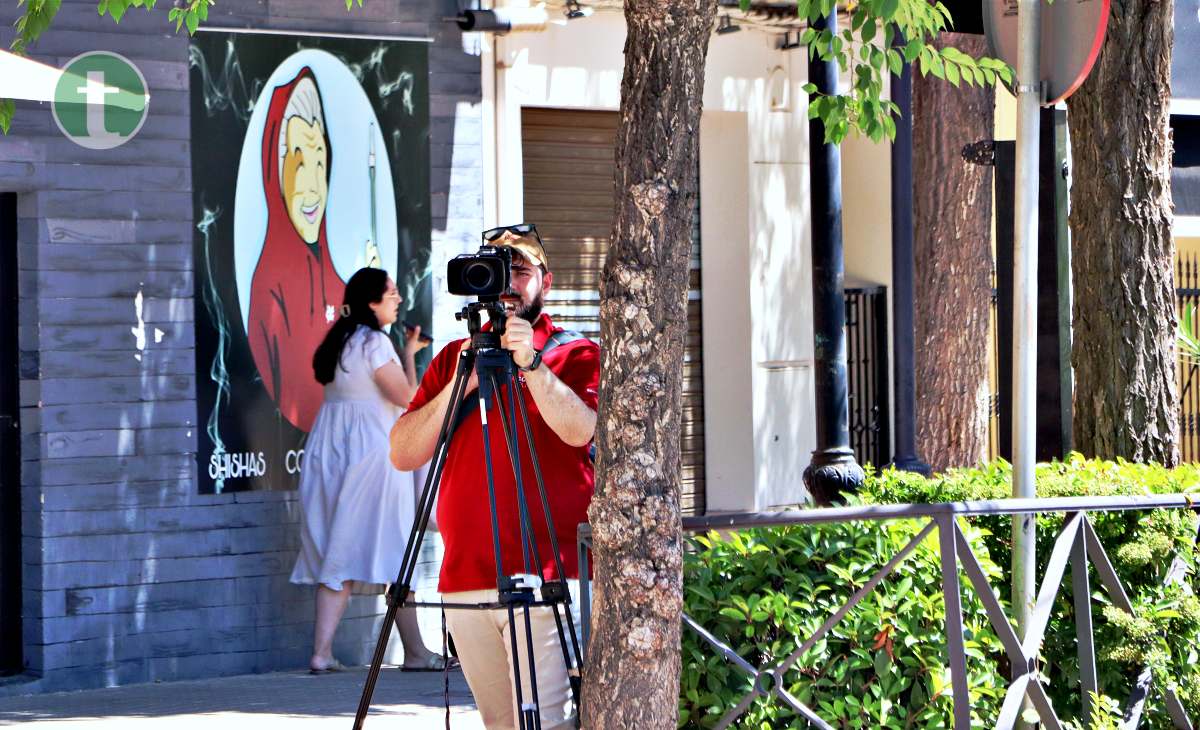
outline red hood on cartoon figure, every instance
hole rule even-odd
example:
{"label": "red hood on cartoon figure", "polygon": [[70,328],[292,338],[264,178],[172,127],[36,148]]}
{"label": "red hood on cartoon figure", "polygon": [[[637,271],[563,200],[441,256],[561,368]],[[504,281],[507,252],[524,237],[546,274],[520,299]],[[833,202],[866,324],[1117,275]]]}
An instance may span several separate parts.
{"label": "red hood on cartoon figure", "polygon": [[262,140],[262,176],[267,208],[267,225],[264,246],[252,279],[247,333],[252,354],[264,386],[283,416],[297,428],[308,433],[323,399],[323,388],[313,377],[312,356],[341,306],[345,286],[332,265],[326,234],[325,212],[328,198],[331,151],[319,90],[311,69],[305,66],[290,83],[276,87],[270,99]]}

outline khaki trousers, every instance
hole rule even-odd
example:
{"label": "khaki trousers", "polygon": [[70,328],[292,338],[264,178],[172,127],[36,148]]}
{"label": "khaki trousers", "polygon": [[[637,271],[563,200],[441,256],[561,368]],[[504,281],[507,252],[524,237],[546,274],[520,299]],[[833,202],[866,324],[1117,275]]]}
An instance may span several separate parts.
{"label": "khaki trousers", "polygon": [[[523,701],[528,704],[532,702],[527,656],[528,652],[522,607],[514,609],[514,626],[510,626],[507,610],[446,609],[447,628],[453,637],[464,674],[487,730],[515,730],[520,727],[516,714],[513,659],[511,655],[511,632],[516,632]],[[574,717],[568,676],[552,610],[548,607],[529,608],[542,730],[567,730],[574,727]],[[490,603],[498,600],[497,591],[493,589],[442,594],[445,603]],[[573,598],[571,608],[578,638],[580,629],[577,598],[577,581],[570,581]],[[564,631],[570,652],[570,637],[564,618]]]}

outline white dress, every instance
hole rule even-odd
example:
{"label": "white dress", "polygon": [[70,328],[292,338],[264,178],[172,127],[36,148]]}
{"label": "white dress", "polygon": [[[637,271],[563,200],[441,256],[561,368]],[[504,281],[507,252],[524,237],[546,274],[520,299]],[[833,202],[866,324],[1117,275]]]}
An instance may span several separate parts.
{"label": "white dress", "polygon": [[373,380],[375,370],[390,361],[400,362],[388,336],[361,325],[345,344],[333,382],[325,386],[324,399],[306,443],[298,489],[302,508],[300,551],[290,579],[292,583],[322,584],[339,591],[346,580],[377,584],[391,583],[396,579],[414,518],[417,489],[413,473],[397,471],[389,461],[389,430],[404,410],[388,401]]}

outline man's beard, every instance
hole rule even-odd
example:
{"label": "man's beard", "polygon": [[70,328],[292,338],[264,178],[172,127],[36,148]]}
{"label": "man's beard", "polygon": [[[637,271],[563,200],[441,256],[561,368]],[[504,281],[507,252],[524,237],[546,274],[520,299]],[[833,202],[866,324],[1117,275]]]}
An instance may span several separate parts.
{"label": "man's beard", "polygon": [[539,291],[533,301],[527,305],[522,302],[515,310],[517,315],[531,324],[535,323],[542,312],[544,305],[544,295]]}

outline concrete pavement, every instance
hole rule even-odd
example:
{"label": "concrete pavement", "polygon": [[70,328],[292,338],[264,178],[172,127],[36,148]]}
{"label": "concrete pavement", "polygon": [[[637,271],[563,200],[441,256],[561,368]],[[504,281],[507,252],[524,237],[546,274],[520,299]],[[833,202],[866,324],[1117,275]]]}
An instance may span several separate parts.
{"label": "concrete pavement", "polygon": [[[146,730],[150,728],[239,730],[246,727],[255,730],[350,730],[366,676],[366,668],[353,668],[343,672],[315,676],[303,671],[238,676],[213,679],[136,685],[114,688],[0,698],[0,725],[21,724],[35,730]],[[444,686],[442,673],[404,673],[389,667],[379,677],[367,730],[436,730],[445,727]],[[450,725],[454,730],[484,730],[460,670],[449,673]]]}

